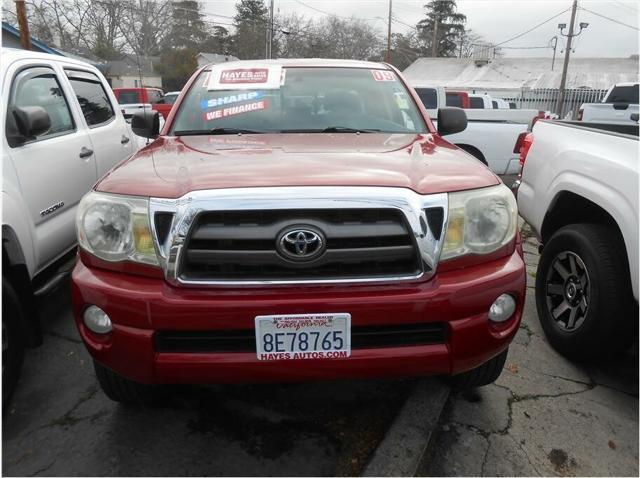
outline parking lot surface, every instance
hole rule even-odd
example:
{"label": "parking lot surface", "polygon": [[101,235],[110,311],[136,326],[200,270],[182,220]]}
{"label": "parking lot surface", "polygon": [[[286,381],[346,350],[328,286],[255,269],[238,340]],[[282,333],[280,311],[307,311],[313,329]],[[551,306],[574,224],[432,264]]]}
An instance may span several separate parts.
{"label": "parking lot surface", "polygon": [[27,354],[21,382],[3,421],[3,469],[5,475],[144,475],[155,476],[202,475],[357,475],[380,440],[410,391],[414,381],[400,380],[281,385],[177,387],[166,402],[155,408],[122,407],[106,398],[95,379],[91,360],[75,329],[68,301],[69,290],[65,288],[59,291],[45,303],[48,320],[44,346]]}
{"label": "parking lot surface", "polygon": [[522,325],[513,342],[502,374],[496,383],[471,392],[451,394],[440,420],[433,440],[418,469],[418,475],[434,476],[638,476],[638,343],[628,352],[596,364],[575,364],[556,353],[547,343],[536,314],[534,288],[538,244],[525,225],[523,232],[528,284],[527,297]]}
{"label": "parking lot surface", "polygon": [[[27,352],[22,379],[3,420],[3,474],[8,475],[149,475],[154,476],[217,475],[360,475],[379,449],[385,449],[391,459],[403,459],[410,444],[421,438],[396,431],[386,434],[415,390],[416,380],[394,380],[277,385],[180,387],[158,408],[124,407],[106,399],[95,380],[91,360],[77,334],[69,306],[69,290],[65,286],[43,303],[46,333],[44,346]],[[451,394],[440,418],[413,429],[428,430],[431,440],[417,470],[418,475],[617,475],[638,476],[638,348],[597,366],[574,365],[553,351],[546,342],[536,317],[533,283],[538,249],[534,239],[526,236],[525,253],[530,281],[523,323],[511,347],[504,372],[496,384],[472,392]]]}

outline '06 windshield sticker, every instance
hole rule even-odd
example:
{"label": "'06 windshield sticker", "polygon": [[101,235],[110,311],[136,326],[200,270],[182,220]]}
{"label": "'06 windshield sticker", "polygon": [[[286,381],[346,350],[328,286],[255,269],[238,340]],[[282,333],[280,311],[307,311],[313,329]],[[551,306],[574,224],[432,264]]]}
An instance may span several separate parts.
{"label": "'06 windshield sticker", "polygon": [[268,102],[266,99],[255,102],[234,106],[224,108],[203,113],[205,121],[211,121],[241,114],[268,109]]}
{"label": "'06 windshield sticker", "polygon": [[201,109],[205,110],[207,109],[245,101],[255,100],[260,99],[263,95],[263,93],[259,91],[250,91],[252,92],[247,92],[224,96],[207,100],[202,100],[200,103]]}
{"label": "'06 windshield sticker", "polygon": [[396,81],[396,79],[395,75],[392,71],[380,70],[371,70],[373,77],[376,81]]}

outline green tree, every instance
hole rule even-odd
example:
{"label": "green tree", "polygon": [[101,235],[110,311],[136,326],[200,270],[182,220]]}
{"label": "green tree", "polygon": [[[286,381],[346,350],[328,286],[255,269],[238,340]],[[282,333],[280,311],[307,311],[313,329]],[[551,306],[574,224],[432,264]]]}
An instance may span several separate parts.
{"label": "green tree", "polygon": [[187,81],[197,69],[196,50],[191,48],[177,48],[171,49],[167,48],[162,52],[159,63],[155,65],[155,69],[161,74],[162,78],[163,87],[166,91],[181,90]]}
{"label": "green tree", "polygon": [[419,38],[423,49],[423,53],[430,56],[443,57],[451,57],[456,56],[457,41],[465,32],[466,15],[457,12],[456,0],[433,0],[424,6],[426,18],[419,21],[417,25],[417,29],[419,33]]}
{"label": "green tree", "polygon": [[[233,37],[233,52],[239,59],[249,59],[264,58],[266,41],[266,34],[269,22],[268,10],[263,1],[264,0],[240,0],[236,5],[236,14],[234,18],[234,24],[236,31]],[[277,51],[275,47],[273,51]]]}
{"label": "green tree", "polygon": [[216,25],[209,29],[207,38],[199,45],[198,51],[222,54],[231,54],[232,37],[230,35],[227,29],[218,25]]}
{"label": "green tree", "polygon": [[206,27],[201,10],[201,6],[199,2],[194,0],[181,0],[179,1],[173,1],[171,7],[172,17],[170,34],[167,38],[167,45],[176,48],[192,48],[197,49],[202,42],[209,36]]}

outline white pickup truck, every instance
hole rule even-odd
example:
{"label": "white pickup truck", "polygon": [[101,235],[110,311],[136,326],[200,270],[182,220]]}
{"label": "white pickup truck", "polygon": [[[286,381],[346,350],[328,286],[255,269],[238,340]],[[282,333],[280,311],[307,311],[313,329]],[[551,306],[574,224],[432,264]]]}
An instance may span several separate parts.
{"label": "white pickup truck", "polygon": [[62,281],[73,265],[76,242],[75,217],[78,203],[96,181],[115,165],[133,154],[137,149],[132,143],[130,130],[103,75],[93,66],[61,56],[3,48],[0,69],[2,117],[5,123],[2,150],[2,297],[3,400],[5,404],[19,377],[24,347],[37,346],[42,340],[36,298],[51,290]]}
{"label": "white pickup truck", "polygon": [[611,86],[604,98],[600,103],[588,103],[581,105],[578,114],[578,120],[583,122],[606,123],[617,123],[638,124],[639,116],[639,83],[621,83]]}
{"label": "white pickup truck", "polygon": [[[485,164],[495,173],[501,175],[518,173],[520,169],[518,152],[513,151],[519,135],[529,129],[534,119],[538,114],[538,110],[528,109],[465,109],[468,122],[467,127],[464,131],[448,136],[447,140],[456,145],[478,159]],[[412,85],[421,99],[432,120],[437,123],[437,109],[446,106],[446,93],[444,88],[439,86],[428,86],[416,84]]]}
{"label": "white pickup truck", "polygon": [[549,341],[558,351],[571,358],[582,359],[609,355],[626,349],[637,336],[638,318],[638,213],[639,158],[637,125],[585,124],[574,122],[540,120],[525,138],[521,153],[524,161],[521,183],[517,192],[520,215],[530,224],[540,238],[542,250],[536,276],[536,301],[539,319]]}

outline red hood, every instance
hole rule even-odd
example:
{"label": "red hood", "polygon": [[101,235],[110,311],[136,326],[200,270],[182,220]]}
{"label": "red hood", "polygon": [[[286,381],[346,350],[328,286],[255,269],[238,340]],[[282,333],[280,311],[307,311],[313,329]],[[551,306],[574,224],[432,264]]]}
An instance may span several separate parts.
{"label": "red hood", "polygon": [[272,134],[229,136],[206,136],[162,137],[108,173],[96,186],[97,190],[111,193],[157,197],[176,198],[195,190],[224,188],[286,186],[372,186],[409,188],[421,194],[439,193],[483,187],[498,184],[498,178],[477,160],[435,135],[381,134],[344,134]]}

